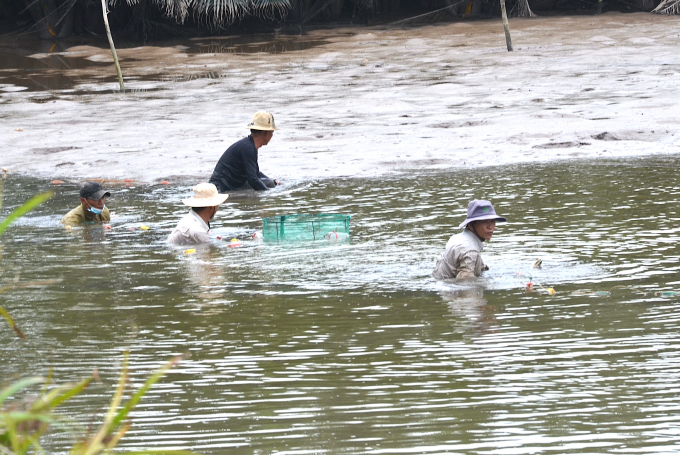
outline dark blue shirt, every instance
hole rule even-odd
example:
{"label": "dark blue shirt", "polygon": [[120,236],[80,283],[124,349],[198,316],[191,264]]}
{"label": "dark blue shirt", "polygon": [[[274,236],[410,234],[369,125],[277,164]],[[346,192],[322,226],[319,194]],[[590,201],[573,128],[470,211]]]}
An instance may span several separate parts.
{"label": "dark blue shirt", "polygon": [[238,141],[229,147],[220,158],[213,172],[209,182],[215,185],[220,193],[244,189],[247,182],[255,191],[263,191],[268,189],[266,185],[261,180],[261,178],[269,178],[259,171],[258,160],[258,152],[255,146],[252,136],[247,137]]}

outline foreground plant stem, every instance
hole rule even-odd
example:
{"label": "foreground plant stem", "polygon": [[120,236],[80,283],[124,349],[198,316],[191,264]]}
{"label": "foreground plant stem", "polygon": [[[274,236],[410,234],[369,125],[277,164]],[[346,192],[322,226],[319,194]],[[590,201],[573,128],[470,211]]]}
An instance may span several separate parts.
{"label": "foreground plant stem", "polygon": [[106,0],[101,0],[103,13],[103,17],[106,30],[112,53],[116,69],[121,91],[125,91],[122,73],[120,67],[117,55],[111,33],[108,21],[107,14],[108,9]]}

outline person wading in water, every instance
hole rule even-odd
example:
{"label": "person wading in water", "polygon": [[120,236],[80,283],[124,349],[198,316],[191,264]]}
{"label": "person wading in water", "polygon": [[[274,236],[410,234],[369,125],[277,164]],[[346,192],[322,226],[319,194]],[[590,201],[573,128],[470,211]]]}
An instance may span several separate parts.
{"label": "person wading in water", "polygon": [[207,243],[210,241],[210,220],[213,219],[220,206],[229,196],[219,194],[215,185],[203,182],[194,187],[194,196],[188,199],[181,200],[185,205],[192,208],[179,222],[175,228],[168,237],[167,242],[174,245],[181,245]]}
{"label": "person wading in water", "polygon": [[80,191],[80,206],[72,210],[62,218],[61,223],[67,226],[73,226],[85,223],[97,223],[110,221],[110,214],[108,208],[105,207],[106,197],[112,196],[109,192],[105,190],[99,182],[91,181],[86,181],[81,184]]}
{"label": "person wading in water", "polygon": [[275,130],[280,130],[275,125],[273,115],[264,111],[260,111],[254,114],[253,122],[247,125],[251,132],[249,136],[236,142],[227,149],[219,160],[208,182],[215,185],[220,193],[231,191],[250,189],[258,191],[264,191],[279,185],[279,181],[268,177],[259,170],[258,159],[258,150],[269,143],[273,136]]}
{"label": "person wading in water", "polygon": [[452,236],[447,243],[444,251],[438,260],[432,273],[433,277],[437,279],[455,278],[460,279],[470,279],[481,275],[482,271],[489,269],[483,262],[480,254],[483,247],[483,242],[491,239],[497,221],[506,222],[506,218],[498,216],[490,202],[483,200],[473,200],[468,205],[466,218],[460,226],[465,231]]}

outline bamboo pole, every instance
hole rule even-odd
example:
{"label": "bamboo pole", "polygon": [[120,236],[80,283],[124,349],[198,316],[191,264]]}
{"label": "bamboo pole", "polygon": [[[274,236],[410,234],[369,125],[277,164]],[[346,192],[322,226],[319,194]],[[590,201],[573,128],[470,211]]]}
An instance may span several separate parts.
{"label": "bamboo pole", "polygon": [[505,0],[500,0],[500,4],[504,28],[506,40],[507,48],[510,53],[513,49],[510,32],[509,24],[506,11]]}
{"label": "bamboo pole", "polygon": [[120,86],[120,90],[124,92],[125,90],[122,73],[120,67],[112,36],[111,34],[107,16],[107,0],[101,0],[103,13],[103,17],[106,30],[112,53],[115,65]]}

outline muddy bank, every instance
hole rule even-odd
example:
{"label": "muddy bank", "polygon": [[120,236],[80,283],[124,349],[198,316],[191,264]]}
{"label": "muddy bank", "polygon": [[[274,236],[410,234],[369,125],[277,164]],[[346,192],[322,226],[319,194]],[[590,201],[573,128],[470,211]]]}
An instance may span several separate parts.
{"label": "muddy bank", "polygon": [[[92,178],[131,178],[144,181],[207,178],[224,149],[247,132],[244,127],[256,109],[272,110],[281,129],[260,153],[260,167],[266,174],[287,179],[380,175],[414,169],[436,169],[592,157],[680,153],[680,63],[677,52],[680,41],[680,17],[609,13],[600,16],[520,19],[511,22],[516,53],[506,53],[500,20],[457,23],[410,29],[351,29],[313,32],[293,40],[290,48],[276,46],[274,37],[263,37],[240,48],[215,38],[119,50],[129,94],[114,93],[118,85],[107,48],[76,44],[60,51],[44,50],[22,57],[39,63],[27,74],[23,67],[0,68],[1,165],[13,173],[69,179]],[[50,76],[67,81],[50,85]],[[42,76],[42,87],[29,82]]]}

